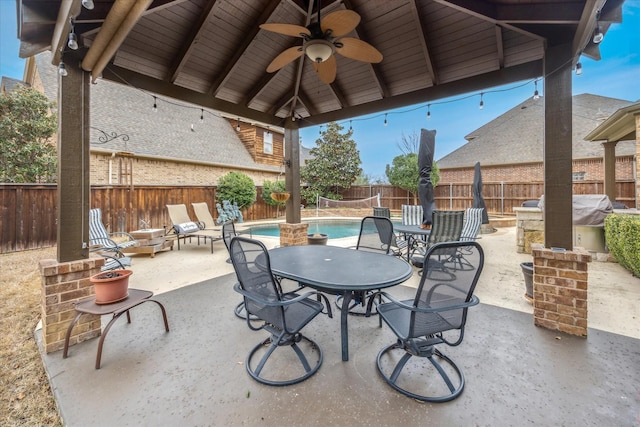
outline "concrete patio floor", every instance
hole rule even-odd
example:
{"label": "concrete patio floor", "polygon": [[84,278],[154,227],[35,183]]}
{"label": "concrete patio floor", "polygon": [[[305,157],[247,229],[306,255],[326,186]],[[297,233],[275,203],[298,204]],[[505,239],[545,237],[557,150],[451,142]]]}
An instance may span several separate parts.
{"label": "concrete patio floor", "polygon": [[[531,305],[523,298],[524,283],[519,263],[532,260],[529,255],[515,253],[515,228],[507,228],[481,237],[486,256],[485,269],[476,290],[482,304],[470,310],[464,342],[458,347],[441,346],[441,350],[458,363],[466,377],[466,389],[458,399],[444,404],[423,404],[393,391],[378,375],[374,361],[379,350],[396,339],[386,326],[379,328],[377,318],[349,317],[350,361],[341,362],[339,319],[320,315],[302,331],[324,350],[324,363],[317,374],[299,385],[277,388],[256,383],[245,371],[244,360],[252,347],[267,337],[266,331],[250,332],[245,322],[234,316],[233,308],[241,299],[232,289],[235,277],[222,242],[217,242],[211,255],[208,245],[185,244],[182,249],[157,254],[155,258],[134,257],[130,287],[152,290],[167,309],[171,331],[165,334],[158,307],[146,303],[132,310],[132,324],[121,319],[113,325],[105,342],[100,371],[94,368],[98,339],[70,347],[70,358],[62,359],[61,351],[42,356],[65,426],[155,425],[348,425],[367,423],[382,425],[626,425],[640,425],[640,281],[615,263],[594,262],[589,265],[589,334],[583,339],[533,326]],[[419,279],[417,272],[409,281],[391,291],[398,296],[411,296]],[[328,242],[349,247],[353,239],[342,239]],[[270,247],[279,244],[276,238],[260,238]]]}

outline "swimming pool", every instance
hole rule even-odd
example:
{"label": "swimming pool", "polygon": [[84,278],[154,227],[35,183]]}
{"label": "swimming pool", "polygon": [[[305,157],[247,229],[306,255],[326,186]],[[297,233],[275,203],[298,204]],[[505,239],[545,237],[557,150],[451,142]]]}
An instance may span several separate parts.
{"label": "swimming pool", "polygon": [[[332,219],[334,220],[322,219],[324,220],[304,221],[309,223],[308,234],[320,233],[327,234],[329,239],[358,236],[360,231],[361,219]],[[279,226],[276,222],[271,224],[264,224],[251,226],[251,232],[253,235],[268,236],[273,236],[278,237],[280,234]]]}

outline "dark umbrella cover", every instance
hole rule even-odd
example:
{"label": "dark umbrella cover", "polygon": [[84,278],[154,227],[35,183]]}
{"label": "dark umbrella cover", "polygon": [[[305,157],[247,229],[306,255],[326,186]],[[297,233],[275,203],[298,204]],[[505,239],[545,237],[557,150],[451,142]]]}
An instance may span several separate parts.
{"label": "dark umbrella cover", "polygon": [[482,224],[489,224],[489,221],[487,212],[485,202],[482,195],[482,180],[480,163],[478,161],[475,165],[474,175],[473,190],[473,208],[483,208],[482,217]]}
{"label": "dark umbrella cover", "polygon": [[432,222],[432,216],[435,209],[435,204],[434,189],[431,177],[432,166],[434,157],[435,141],[436,130],[421,129],[420,146],[419,145],[418,162],[419,175],[418,184],[418,196],[423,209],[423,225],[430,225]]}

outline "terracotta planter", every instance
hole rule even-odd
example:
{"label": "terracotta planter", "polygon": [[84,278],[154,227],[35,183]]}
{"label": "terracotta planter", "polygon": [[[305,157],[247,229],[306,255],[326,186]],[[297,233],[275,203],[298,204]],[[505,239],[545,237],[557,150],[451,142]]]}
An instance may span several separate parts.
{"label": "terracotta planter", "polygon": [[117,302],[125,299],[128,295],[128,285],[129,277],[133,272],[130,270],[113,270],[111,271],[105,271],[91,276],[90,281],[94,285],[95,297],[96,295],[95,304],[107,304]]}
{"label": "terracotta planter", "polygon": [[311,245],[326,245],[327,243],[328,238],[327,234],[315,233],[317,234],[308,234],[308,244]]}
{"label": "terracotta planter", "polygon": [[291,193],[287,192],[272,192],[270,195],[272,199],[276,201],[277,202],[282,203],[286,202],[289,198]]}

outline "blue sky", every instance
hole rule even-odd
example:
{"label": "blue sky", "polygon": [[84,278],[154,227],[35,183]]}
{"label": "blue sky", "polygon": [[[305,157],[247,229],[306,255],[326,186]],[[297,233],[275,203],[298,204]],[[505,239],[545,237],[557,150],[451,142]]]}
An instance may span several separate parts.
{"label": "blue sky", "polygon": [[[401,153],[398,146],[403,135],[419,134],[421,128],[436,129],[436,160],[455,150],[466,142],[463,137],[522,102],[534,93],[534,82],[521,82],[503,87],[487,88],[483,97],[484,108],[479,110],[480,92],[431,102],[431,118],[427,120],[427,106],[422,105],[386,111],[388,125],[384,126],[385,112],[352,119],[353,137],[358,146],[364,172],[373,179],[384,178],[385,165],[391,163],[393,158]],[[602,60],[598,62],[582,57],[583,73],[579,76],[573,76],[573,94],[589,93],[632,101],[640,101],[640,0],[626,0],[623,6],[623,22],[611,26],[601,45]],[[17,37],[15,0],[0,0],[0,75],[22,80],[25,62],[18,57],[19,43]],[[300,133],[304,147],[313,147],[319,135],[319,126],[300,129]],[[544,95],[544,81],[539,81],[538,88],[540,94]],[[342,121],[341,125],[348,129],[350,121]]]}

